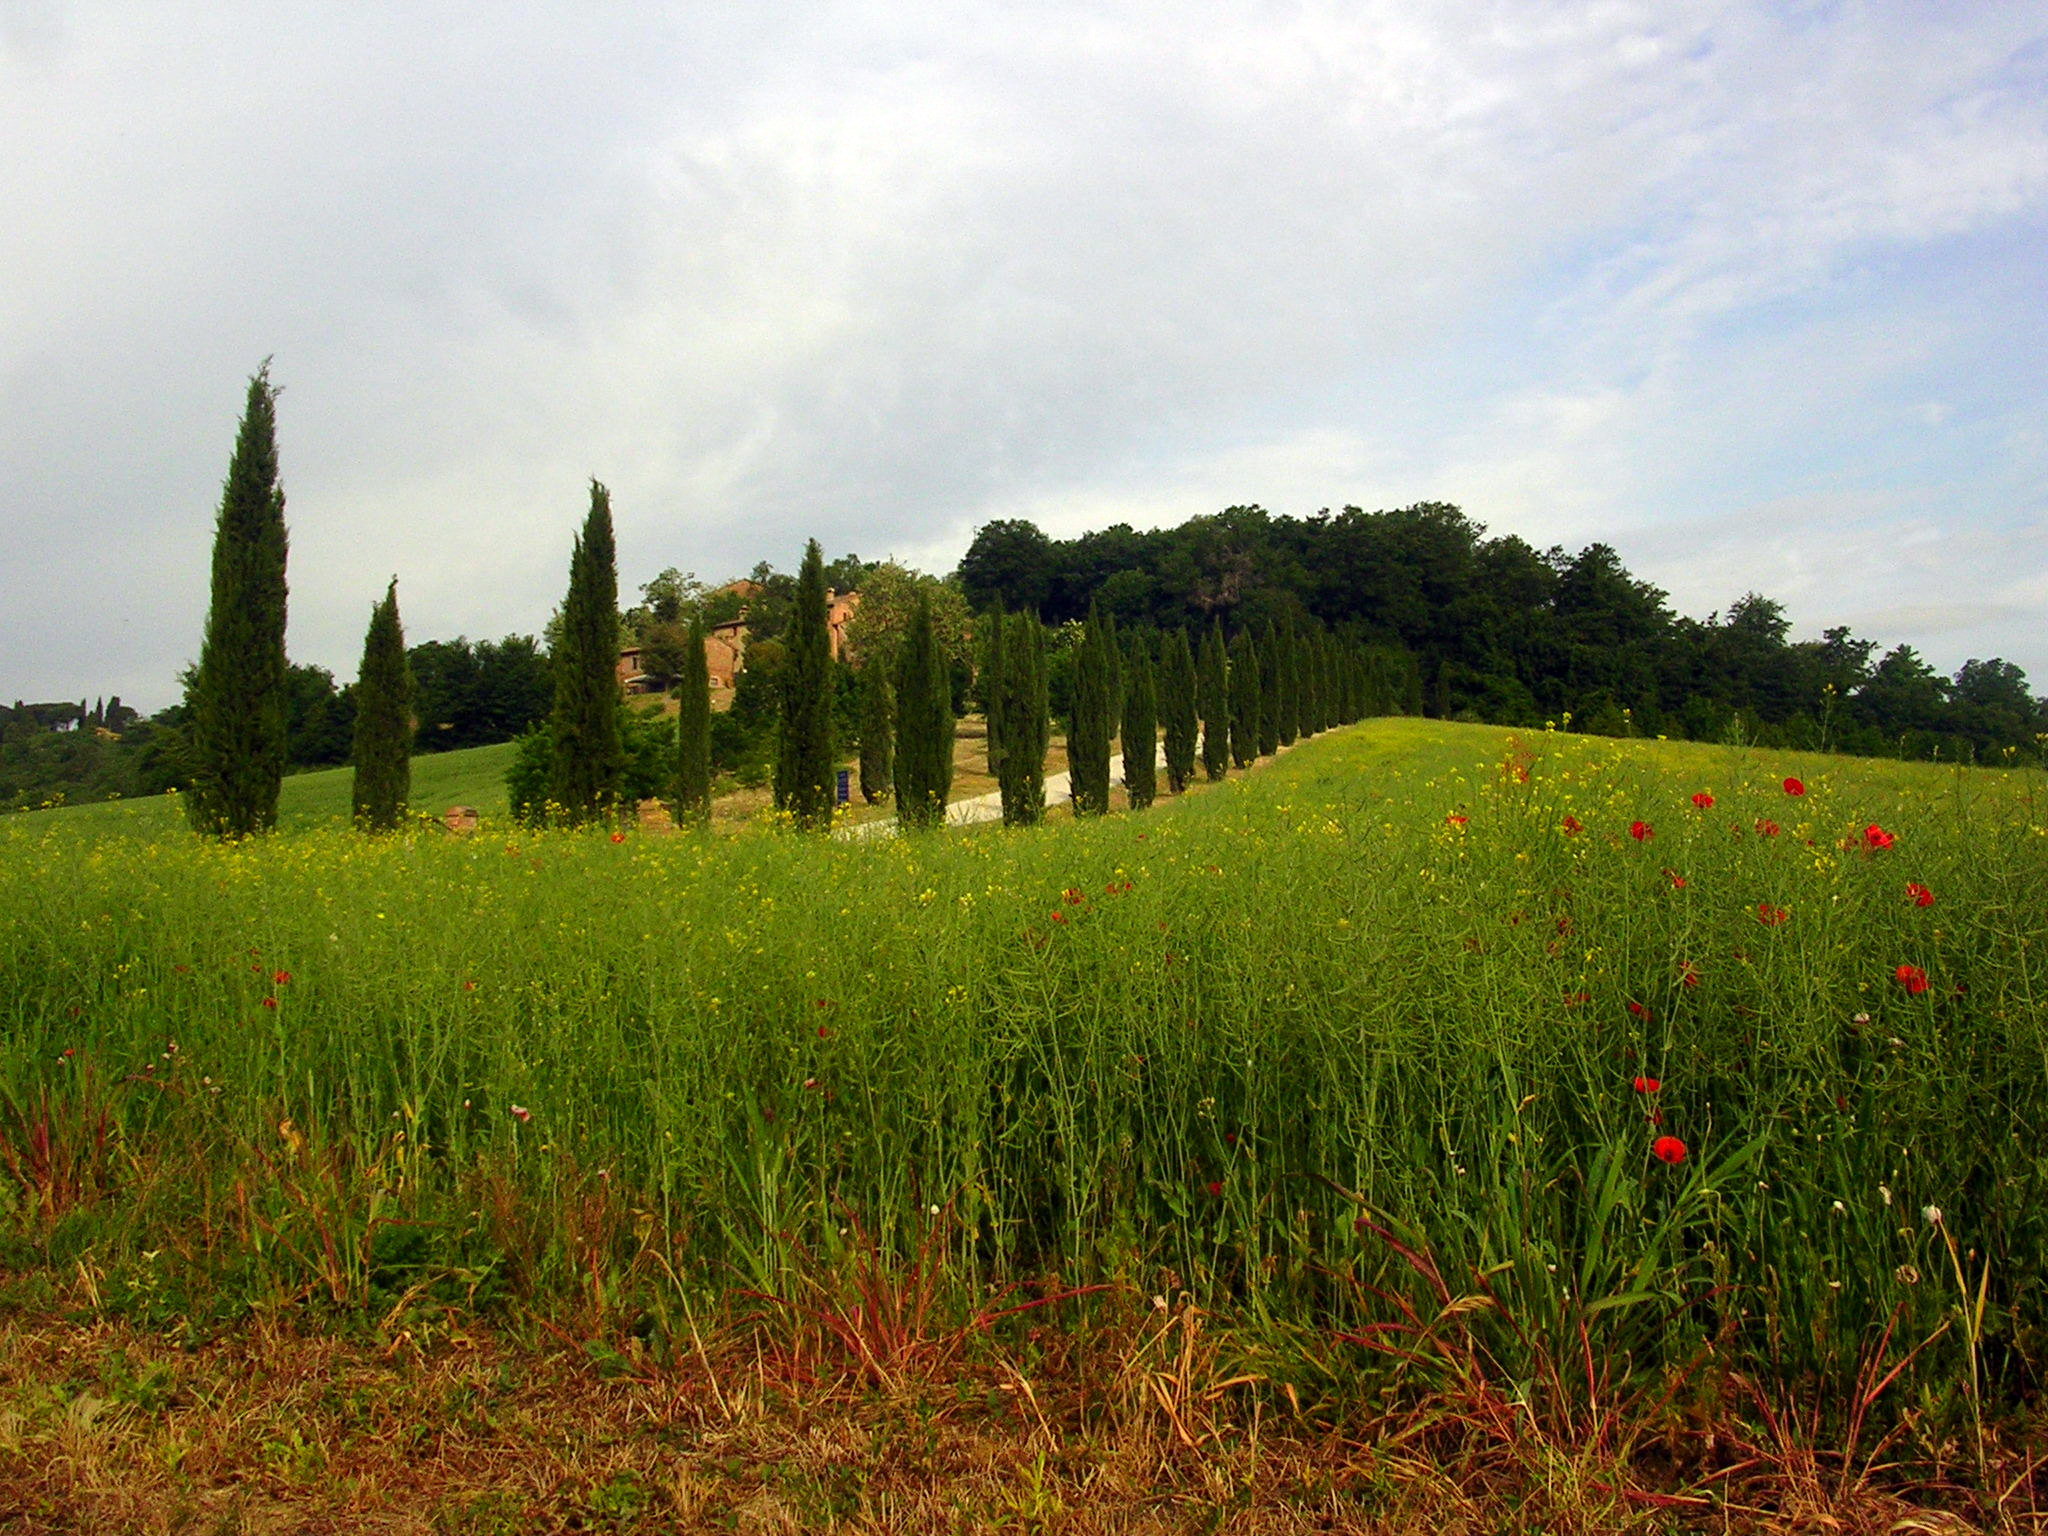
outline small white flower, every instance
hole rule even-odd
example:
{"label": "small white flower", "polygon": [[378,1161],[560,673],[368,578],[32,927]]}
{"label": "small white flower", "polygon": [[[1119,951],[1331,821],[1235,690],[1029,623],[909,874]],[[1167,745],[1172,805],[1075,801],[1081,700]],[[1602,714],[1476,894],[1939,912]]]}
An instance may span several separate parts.
{"label": "small white flower", "polygon": [[1879,1184],[1878,1189],[1884,1205],[1888,1207],[1892,1204],[1892,1192],[1887,1185]]}
{"label": "small white flower", "polygon": [[1938,1225],[1942,1223],[1943,1218],[1941,1209],[1937,1206],[1931,1204],[1924,1207],[1922,1212],[1923,1218],[1928,1225]]}
{"label": "small white flower", "polygon": [[1832,1207],[1833,1212],[1837,1214],[1846,1214],[1846,1208],[1843,1201],[1838,1199],[1833,1202]]}
{"label": "small white flower", "polygon": [[940,1213],[940,1206],[934,1204],[929,1207],[929,1214],[933,1217],[937,1217]]}

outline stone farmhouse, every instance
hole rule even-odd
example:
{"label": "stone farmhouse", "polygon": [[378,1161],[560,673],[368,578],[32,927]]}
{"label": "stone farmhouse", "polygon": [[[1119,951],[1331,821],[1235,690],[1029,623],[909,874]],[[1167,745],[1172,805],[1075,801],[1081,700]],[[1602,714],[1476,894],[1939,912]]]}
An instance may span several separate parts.
{"label": "stone farmhouse", "polygon": [[[743,669],[747,642],[746,609],[743,605],[737,617],[706,629],[705,653],[711,688],[714,695],[734,687],[737,676]],[[845,627],[860,603],[857,590],[841,594],[827,588],[827,628],[829,653],[837,661],[845,649]],[[617,664],[618,685],[627,694],[644,694],[659,691],[659,681],[643,671],[639,647],[623,648]],[[738,593],[744,600],[758,593],[758,585],[742,579],[718,590]]]}

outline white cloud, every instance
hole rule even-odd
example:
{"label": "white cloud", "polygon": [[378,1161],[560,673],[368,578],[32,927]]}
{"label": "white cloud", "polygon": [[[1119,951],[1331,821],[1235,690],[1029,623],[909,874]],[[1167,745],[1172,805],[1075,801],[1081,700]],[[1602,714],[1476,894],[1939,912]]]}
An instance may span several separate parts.
{"label": "white cloud", "polygon": [[[2009,528],[2042,511],[2040,287],[2023,233],[2048,221],[2048,102],[2038,19],[2017,3],[1952,10],[1545,4],[1060,5],[940,13],[871,5],[592,10],[387,5],[305,17],[229,3],[195,18],[13,2],[0,21],[0,406],[19,427],[0,448],[0,644],[18,693],[120,690],[161,702],[204,612],[204,541],[245,375],[275,351],[294,530],[294,653],[351,670],[367,606],[395,567],[414,636],[536,628],[555,599],[590,474],[614,489],[626,588],[670,563],[713,575],[795,556],[803,538],[946,564],[988,516],[1033,515],[1058,532],[1103,520],[1170,521],[1244,500],[1287,511],[1441,498],[1538,544],[1604,538],[1686,600],[1724,607],[1774,509],[1832,508],[1771,534],[1768,565],[1818,606],[1844,597],[1822,574],[1848,561],[1890,612],[1935,602],[1946,572],[1882,566],[1885,540],[1963,516]],[[2044,616],[2023,544],[2006,557],[2017,629]],[[59,594],[88,586],[127,621],[113,630]],[[1903,269],[1952,259],[1953,286]]]}

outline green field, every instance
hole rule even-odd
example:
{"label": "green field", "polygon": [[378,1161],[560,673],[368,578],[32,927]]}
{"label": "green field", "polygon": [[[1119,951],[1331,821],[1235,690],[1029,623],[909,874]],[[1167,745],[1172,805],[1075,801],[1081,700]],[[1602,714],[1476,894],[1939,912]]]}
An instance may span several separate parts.
{"label": "green field", "polygon": [[[413,757],[411,806],[425,816],[439,816],[448,806],[460,804],[477,808],[487,820],[506,816],[507,800],[504,779],[515,747],[508,743]],[[33,827],[59,822],[73,835],[89,839],[114,836],[173,837],[185,828],[183,811],[174,794],[145,800],[110,801],[25,813]],[[301,832],[328,826],[346,826],[350,820],[353,768],[344,767],[297,773],[283,779],[278,823],[285,832]]]}
{"label": "green field", "polygon": [[[915,1272],[957,1318],[1003,1297],[1097,1285],[1215,1310],[1274,1400],[1343,1406],[1488,1391],[1555,1425],[1592,1424],[1618,1400],[1710,1401],[1733,1378],[1798,1383],[1838,1435],[1852,1416],[1967,1468],[1984,1433],[2038,1395],[2048,1332],[2048,786],[2039,770],[1966,770],[1388,720],[1315,739],[1263,769],[1135,816],[857,845],[758,830],[717,838],[523,832],[365,840],[346,831],[343,775],[288,780],[284,834],[237,847],[195,841],[157,806],[89,807],[0,824],[0,1135],[6,1262],[25,1275],[91,1263],[107,1310],[189,1330],[287,1306],[398,1325],[410,1308],[533,1308],[657,1352],[685,1347],[688,1316],[738,1294],[792,1307],[878,1272]],[[500,748],[416,761],[415,800],[502,807]]]}

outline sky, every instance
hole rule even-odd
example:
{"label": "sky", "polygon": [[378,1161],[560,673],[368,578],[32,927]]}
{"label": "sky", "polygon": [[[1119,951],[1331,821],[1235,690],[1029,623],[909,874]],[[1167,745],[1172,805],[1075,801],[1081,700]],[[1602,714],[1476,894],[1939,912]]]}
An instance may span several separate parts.
{"label": "sky", "polygon": [[1934,4],[1107,0],[1002,4],[361,4],[0,1],[0,694],[36,701],[116,694],[147,711],[173,702],[204,625],[211,531],[249,377],[270,358],[291,544],[290,655],[353,679],[371,607],[395,573],[410,641],[539,632],[560,597],[592,476],[611,488],[623,597],[671,565],[715,582],[765,561],[793,570],[805,543],[949,571],[985,521],[1026,517],[1059,538],[1121,521],[1147,528],[1254,502],[1279,515],[1445,501],[1540,548],[1602,542],[1700,618],[1756,590],[1783,603],[1798,638],[1841,623],[1886,648],[1909,643],[1941,671],[2000,655],[2048,694],[2048,25],[2038,0]]}

